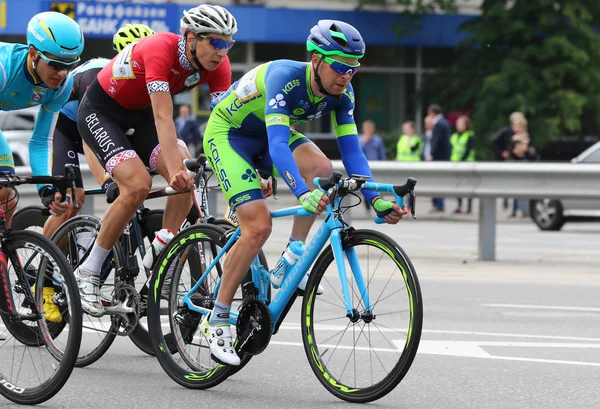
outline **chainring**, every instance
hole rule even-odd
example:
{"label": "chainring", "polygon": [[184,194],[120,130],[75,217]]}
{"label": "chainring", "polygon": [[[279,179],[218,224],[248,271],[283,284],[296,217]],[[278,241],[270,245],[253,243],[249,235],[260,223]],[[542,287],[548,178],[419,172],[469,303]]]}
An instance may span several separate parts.
{"label": "chainring", "polygon": [[120,306],[127,309],[132,308],[133,312],[123,312],[111,313],[112,331],[121,336],[128,336],[136,327],[139,321],[141,309],[139,292],[131,284],[119,283],[114,290],[112,302],[112,307],[116,307]]}
{"label": "chainring", "polygon": [[272,318],[270,312],[264,303],[253,298],[249,298],[243,302],[239,309],[236,330],[237,334],[236,351],[240,355],[246,353],[252,355],[257,355],[264,351],[270,340],[272,333]]}

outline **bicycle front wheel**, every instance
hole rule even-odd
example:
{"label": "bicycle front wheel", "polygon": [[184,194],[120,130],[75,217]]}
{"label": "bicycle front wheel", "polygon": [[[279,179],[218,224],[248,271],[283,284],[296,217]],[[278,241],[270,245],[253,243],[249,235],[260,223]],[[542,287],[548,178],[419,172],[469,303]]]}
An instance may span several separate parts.
{"label": "bicycle front wheel", "polygon": [[[0,283],[4,289],[0,297],[0,314],[3,324],[0,328],[0,378],[2,382],[0,393],[9,400],[21,404],[38,404],[46,401],[59,392],[69,377],[75,365],[82,335],[82,312],[77,285],[68,262],[54,243],[40,234],[29,231],[12,231],[6,233],[0,264]],[[45,304],[51,302],[54,309],[44,308]]]}
{"label": "bicycle front wheel", "polygon": [[[322,252],[312,269],[303,301],[301,322],[304,347],[311,368],[324,387],[334,395],[349,402],[364,403],[379,399],[394,389],[407,373],[416,355],[422,328],[423,312],[421,292],[416,272],[407,255],[395,241],[382,233],[370,230],[350,230],[343,232],[342,243],[345,255],[346,276],[341,278],[330,245]],[[346,284],[351,306],[348,314],[342,284]],[[319,283],[325,289],[322,295],[316,295]]]}

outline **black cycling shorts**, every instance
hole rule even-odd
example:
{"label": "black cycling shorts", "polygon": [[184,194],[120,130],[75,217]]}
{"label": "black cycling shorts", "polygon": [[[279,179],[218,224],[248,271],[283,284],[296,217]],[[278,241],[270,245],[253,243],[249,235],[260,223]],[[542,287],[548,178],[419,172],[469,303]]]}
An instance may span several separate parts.
{"label": "black cycling shorts", "polygon": [[[112,175],[113,169],[119,164],[127,160],[139,157],[150,170],[155,170],[157,159],[160,153],[160,148],[153,113],[151,108],[143,110],[128,110],[122,107],[105,92],[96,79],[90,85],[80,103],[77,118],[78,129],[83,139],[97,156],[107,172]],[[130,129],[134,129],[133,134],[129,136],[125,133]],[[185,146],[184,141],[178,140],[180,145]]]}
{"label": "black cycling shorts", "polygon": [[78,153],[83,154],[83,146],[81,137],[77,128],[77,124],[65,115],[59,113],[55,127],[53,137],[52,168],[53,176],[64,175],[65,171],[65,165],[69,164],[73,167],[76,177],[76,187],[83,188],[83,182],[81,174]]}

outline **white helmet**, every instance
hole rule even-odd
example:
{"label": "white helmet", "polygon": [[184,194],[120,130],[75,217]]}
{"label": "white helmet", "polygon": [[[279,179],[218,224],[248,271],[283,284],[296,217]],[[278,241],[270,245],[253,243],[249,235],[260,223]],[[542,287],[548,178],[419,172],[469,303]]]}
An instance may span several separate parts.
{"label": "white helmet", "polygon": [[215,33],[225,35],[234,35],[237,31],[237,22],[231,13],[223,7],[215,5],[201,5],[183,12],[184,16],[180,19],[180,31],[183,36],[189,31],[197,34],[202,33]]}

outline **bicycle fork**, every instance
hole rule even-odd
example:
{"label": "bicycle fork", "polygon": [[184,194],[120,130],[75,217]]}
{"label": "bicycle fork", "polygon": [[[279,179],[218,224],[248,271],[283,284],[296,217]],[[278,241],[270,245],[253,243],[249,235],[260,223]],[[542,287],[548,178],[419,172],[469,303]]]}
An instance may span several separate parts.
{"label": "bicycle fork", "polygon": [[[346,315],[353,323],[361,319],[365,321],[373,320],[372,309],[367,289],[368,283],[365,282],[355,248],[343,249],[342,243],[343,237],[339,230],[332,230],[330,239],[342,290],[345,305],[347,314]],[[360,312],[352,304],[351,291],[349,287],[345,261],[347,259],[359,292],[359,300],[362,300],[365,310]]]}

